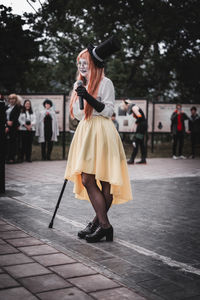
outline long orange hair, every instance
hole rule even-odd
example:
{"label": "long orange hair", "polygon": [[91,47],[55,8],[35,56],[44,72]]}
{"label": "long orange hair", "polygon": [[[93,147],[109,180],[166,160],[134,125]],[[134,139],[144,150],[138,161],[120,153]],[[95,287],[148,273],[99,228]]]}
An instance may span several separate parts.
{"label": "long orange hair", "polygon": [[[96,100],[98,93],[99,85],[101,81],[104,76],[104,68],[98,68],[94,63],[87,49],[84,49],[84,50],[80,52],[77,58],[77,63],[79,62],[80,58],[87,60],[89,68],[89,76],[87,84],[87,89],[88,93],[94,97]],[[78,99],[77,93],[76,92],[74,88],[73,89],[70,99],[70,114],[74,119],[73,110],[73,105]],[[92,106],[87,103],[87,101],[84,101],[84,107],[85,119],[89,119],[91,115],[93,110]],[[85,79],[78,71],[77,75],[76,80],[82,80],[84,84],[85,80]]]}

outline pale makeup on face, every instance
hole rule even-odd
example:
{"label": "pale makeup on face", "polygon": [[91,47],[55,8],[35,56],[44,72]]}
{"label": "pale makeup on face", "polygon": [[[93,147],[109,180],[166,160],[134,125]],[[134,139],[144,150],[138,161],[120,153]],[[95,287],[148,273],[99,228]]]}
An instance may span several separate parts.
{"label": "pale makeup on face", "polygon": [[86,59],[80,58],[80,59],[77,66],[80,73],[83,77],[88,78],[89,72],[89,67],[88,63]]}

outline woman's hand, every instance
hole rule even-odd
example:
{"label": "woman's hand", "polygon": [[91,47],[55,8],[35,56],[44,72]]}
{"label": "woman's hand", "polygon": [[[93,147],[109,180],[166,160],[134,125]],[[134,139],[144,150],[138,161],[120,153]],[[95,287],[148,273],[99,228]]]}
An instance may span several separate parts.
{"label": "woman's hand", "polygon": [[105,106],[105,104],[97,100],[87,92],[86,88],[82,86],[79,86],[76,90],[78,96],[80,96],[84,98],[89,104],[90,105],[98,112],[100,113],[104,108]]}
{"label": "woman's hand", "polygon": [[25,125],[26,129],[29,131],[33,130],[32,129],[32,125]]}
{"label": "woman's hand", "polygon": [[88,93],[87,92],[86,88],[84,86],[80,86],[76,88],[78,89],[74,90],[77,92],[77,95],[82,97],[86,99]]}
{"label": "woman's hand", "polygon": [[10,126],[12,126],[13,125],[13,121],[7,121],[7,125]]}

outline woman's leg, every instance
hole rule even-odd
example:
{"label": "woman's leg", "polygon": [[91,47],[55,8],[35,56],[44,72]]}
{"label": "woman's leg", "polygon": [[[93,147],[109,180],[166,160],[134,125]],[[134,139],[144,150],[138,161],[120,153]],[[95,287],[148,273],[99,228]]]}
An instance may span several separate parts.
{"label": "woman's leg", "polygon": [[28,132],[27,133],[27,141],[26,156],[26,160],[29,162],[31,162],[32,146],[33,140],[33,133],[34,132],[30,131]]}
{"label": "woman's leg", "polygon": [[42,142],[41,145],[41,150],[42,160],[46,160],[46,142]]}
{"label": "woman's leg", "polygon": [[47,160],[50,160],[51,159],[51,155],[53,147],[53,141],[49,140],[47,142]]}
{"label": "woman's leg", "polygon": [[[106,205],[107,213],[112,203],[113,199],[113,197],[111,193],[110,195],[110,190],[111,184],[110,186],[109,182],[101,181],[100,180],[102,188],[102,192],[106,202]],[[96,215],[93,220],[92,222],[93,224],[97,224],[99,223],[97,215]]]}
{"label": "woman's leg", "polygon": [[99,223],[102,228],[106,228],[110,227],[110,225],[107,214],[107,205],[108,205],[105,199],[103,192],[101,192],[96,183],[95,176],[95,175],[88,174],[86,173],[82,173],[82,182],[86,189],[89,197],[97,216]]}
{"label": "woman's leg", "polygon": [[173,137],[173,143],[172,148],[173,156],[176,156],[177,140],[177,134],[174,134]]}
{"label": "woman's leg", "polygon": [[26,142],[25,137],[25,132],[23,131],[19,132],[21,133],[21,158],[20,156],[21,161],[24,161],[25,151],[26,146],[25,145]]}
{"label": "woman's leg", "polygon": [[138,152],[139,144],[139,140],[137,139],[135,139],[135,146],[133,146],[133,151],[131,155],[131,157],[128,161],[127,163],[129,164],[133,164]]}
{"label": "woman's leg", "polygon": [[106,203],[106,205],[107,213],[112,203],[113,199],[112,193],[111,195],[110,193],[110,188],[111,186],[109,182],[101,181],[102,188],[102,192],[104,196]]}
{"label": "woman's leg", "polygon": [[[107,213],[108,211],[111,206],[113,200],[113,196],[110,193],[110,183],[105,181],[100,181],[101,183],[102,188],[102,192],[104,196],[106,203],[106,207]],[[95,224],[99,224],[99,221],[97,215],[96,215],[93,220],[92,223]]]}

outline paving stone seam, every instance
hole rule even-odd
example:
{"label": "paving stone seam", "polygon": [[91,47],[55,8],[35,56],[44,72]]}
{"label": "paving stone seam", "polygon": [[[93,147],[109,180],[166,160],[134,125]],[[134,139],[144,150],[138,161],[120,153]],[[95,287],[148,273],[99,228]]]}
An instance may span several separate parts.
{"label": "paving stone seam", "polygon": [[[42,209],[43,212],[47,214],[50,214],[50,212],[45,209]],[[69,234],[67,234],[68,237],[74,238],[75,237]],[[30,205],[23,201],[20,201],[21,202],[24,203],[24,204],[29,206]],[[18,202],[19,202],[18,200],[13,197],[13,200],[17,201]],[[38,209],[38,208],[31,205],[32,208]],[[60,230],[62,233],[66,235],[66,232],[65,234],[64,232]],[[95,248],[95,246],[93,245],[90,246]],[[105,251],[106,250],[102,250],[101,248],[101,251]],[[96,247],[96,249],[100,249],[99,248]],[[56,216],[59,217],[59,216],[60,215]],[[41,210],[40,208],[39,210]],[[107,251],[106,252],[107,254]]]}
{"label": "paving stone seam", "polygon": [[[133,291],[131,289],[125,286],[119,285],[121,286],[118,286],[110,288],[102,289],[97,289],[99,290],[95,292],[97,292],[101,292],[105,290],[106,291],[119,289],[123,287],[123,288],[127,288],[128,290]],[[91,296],[93,296],[90,294],[94,293],[94,291],[90,292],[87,293]],[[135,291],[134,292],[137,294]],[[96,299],[98,298],[93,298]],[[95,297],[94,295],[93,297]]]}
{"label": "paving stone seam", "polygon": [[[109,273],[109,276],[102,273],[102,270],[98,271],[97,272],[103,276],[104,276],[116,282],[116,281],[122,286],[131,290],[132,290],[132,288],[128,286],[123,284],[120,279],[113,279],[113,275],[117,275],[114,271],[108,268],[107,268],[108,270],[111,275]],[[137,282],[136,284],[138,287],[138,292],[142,294],[146,297],[145,295],[148,290],[149,293],[149,290],[137,284],[140,282]],[[100,265],[100,263],[92,261],[93,260],[87,259],[88,262],[88,260],[91,262],[95,263],[95,265],[94,268],[92,268],[91,266],[89,267],[93,269],[97,269],[95,267],[97,265],[101,266]],[[52,246],[51,242],[50,245],[46,239],[46,244],[54,248],[56,247],[54,246]],[[94,248],[99,250],[99,248],[94,245],[89,245],[92,246]],[[24,231],[24,232],[30,236],[32,236],[31,234]],[[59,251],[65,255],[66,255],[66,253],[59,250],[57,251]],[[80,240],[79,240],[83,245],[84,243],[84,241]],[[76,258],[77,260],[78,261],[83,264],[83,262]],[[103,250],[103,252],[110,253],[107,251]],[[39,256],[40,254],[36,255],[32,255],[35,256]],[[149,273],[154,275],[154,273],[150,272]],[[77,253],[79,257],[80,257],[80,254]],[[73,258],[73,255],[71,255],[71,258]],[[18,228],[17,225],[14,225],[15,226]],[[68,233],[67,236],[69,236],[70,235]],[[54,254],[53,253],[49,253],[50,256],[50,254]],[[13,224],[11,222],[10,224],[13,225]],[[37,236],[36,239],[39,239]],[[131,263],[129,262],[125,260],[126,262]],[[157,276],[161,278],[163,277]],[[34,234],[33,237],[35,238]],[[70,236],[73,237],[71,234]],[[28,257],[29,257],[29,255],[27,255]],[[32,256],[30,256],[30,257],[32,258]],[[154,293],[153,293],[154,295],[156,294]],[[48,255],[48,254],[44,254],[47,255]],[[79,286],[78,288],[80,289]],[[135,292],[134,289],[133,291]],[[113,256],[115,256],[114,254]],[[142,268],[141,270],[143,270]],[[83,292],[85,292],[84,290]],[[152,294],[152,291],[151,292]]]}
{"label": "paving stone seam", "polygon": [[[113,290],[117,288],[117,289],[120,288],[124,287],[125,288],[131,291],[136,293],[136,292],[124,285],[121,285],[123,284],[117,282],[118,286],[109,288],[109,287],[107,288],[99,289],[95,291],[86,292],[86,291],[79,286],[74,283],[72,284],[77,288],[81,290],[81,291],[90,295],[90,294],[99,291],[97,292],[104,291]],[[82,277],[86,277],[84,276],[79,276]],[[101,275],[105,277],[107,276]],[[114,280],[113,281],[116,283]],[[96,299],[95,297],[94,299]]]}
{"label": "paving stone seam", "polygon": [[[17,252],[19,253],[13,253],[5,254],[1,254],[0,257],[6,255],[7,256],[15,254],[25,254],[21,252]],[[23,264],[28,264],[33,263],[33,261],[31,262],[32,261],[28,262],[23,262]],[[3,265],[5,266],[1,266],[1,268],[7,267],[11,265]],[[17,265],[16,266],[22,263],[20,262],[16,264],[12,264],[13,266]]]}
{"label": "paving stone seam", "polygon": [[[50,212],[44,209],[42,209],[42,211],[48,214],[50,214]],[[23,201],[19,201],[23,203],[24,203],[24,204],[29,206],[30,205]],[[73,236],[69,234],[66,235],[69,236],[73,238]],[[18,200],[13,197],[13,200],[18,201]],[[39,209],[35,207],[31,205],[32,208]],[[59,216],[60,215],[56,216],[59,217]],[[63,230],[62,233],[64,233]],[[95,247],[92,245],[91,245],[91,246]],[[101,250],[102,252],[102,249]]]}
{"label": "paving stone seam", "polygon": [[[16,230],[12,231],[6,231],[10,233],[11,232],[16,232],[14,233],[22,231],[23,233],[27,234],[25,231],[21,230]],[[9,236],[9,239],[18,239],[20,237],[14,237],[10,238]],[[2,238],[0,239],[6,239],[4,238],[0,237]]]}
{"label": "paving stone seam", "polygon": [[[19,287],[22,286],[18,284],[17,286],[18,281],[16,284],[11,285],[8,287],[6,287],[0,288],[0,292],[2,290],[7,290],[11,288]],[[0,273],[3,274],[7,274],[10,275],[8,273]],[[13,277],[13,279],[14,279],[14,278]],[[16,279],[15,278],[15,280],[16,280]]]}
{"label": "paving stone seam", "polygon": [[[16,278],[9,273],[5,270],[4,269],[5,273],[6,274],[7,274],[19,284],[18,286],[14,286],[17,288],[23,287],[23,288],[27,290],[34,296],[35,296],[30,290],[25,287],[19,282],[19,278]],[[7,288],[0,289],[1,290],[8,290],[13,288],[14,287],[9,287]],[[41,298],[36,297],[39,299]]]}
{"label": "paving stone seam", "polygon": [[[44,243],[56,249],[57,247],[58,249],[57,250],[65,255],[68,255],[70,258],[75,259],[78,261],[79,262],[84,264],[83,262],[84,260],[86,266],[88,263],[92,264],[92,268],[90,265],[91,268],[100,273],[102,273],[99,263],[92,260],[88,257],[86,257],[78,252],[77,253],[74,249],[73,251],[62,247],[63,246],[58,245],[54,246],[47,238]],[[33,232],[26,232],[22,229],[20,229],[17,225],[13,225],[13,224],[6,220],[9,224],[19,228],[19,231],[22,231],[28,235],[32,237],[40,240],[40,237],[36,234]],[[105,276],[112,279],[113,275],[118,275],[112,272],[114,271],[109,270],[109,274],[105,275],[103,276]],[[74,239],[74,235],[66,234],[66,232],[59,230],[59,231],[55,229],[55,231],[61,232],[66,236],[71,238]],[[93,244],[92,244],[89,246],[98,250],[100,249]],[[78,240],[81,244],[85,245],[85,241],[78,239]],[[101,251],[105,253],[105,254],[109,254],[109,252],[103,249],[101,249]],[[47,254],[41,254],[35,255],[35,254],[32,256],[49,255]],[[112,254],[113,256],[117,258],[118,257],[114,254]],[[96,270],[96,265],[98,268],[98,270]],[[116,279],[117,281],[120,279]],[[52,254],[54,253],[49,253]],[[81,260],[80,258],[81,256]]]}
{"label": "paving stone seam", "polygon": [[[16,278],[6,271],[4,267],[2,267],[3,271],[15,280],[23,287],[20,282],[19,279],[34,277],[41,276],[39,275],[33,275],[17,278]],[[118,288],[123,287],[128,289],[134,292],[133,290],[119,282],[102,274],[99,272],[98,272],[95,274],[99,274],[106,278],[107,278],[114,282],[118,284]],[[18,227],[9,222],[10,226],[14,226],[20,230],[17,231],[22,231],[32,237],[31,235]],[[35,260],[32,256],[38,256],[42,254],[36,255],[35,254],[31,256],[31,255],[25,254],[27,256],[35,261]],[[77,278],[91,276],[91,273],[90,275],[88,274],[89,275],[79,276],[75,276],[71,278]],[[54,272],[52,273],[50,269],[51,274],[56,274],[58,277],[63,278],[63,277]],[[98,290],[99,291],[108,290],[113,288],[106,288]],[[74,284],[80,291],[81,289],[84,293],[86,292],[79,287]],[[67,255],[59,250],[56,250],[60,252],[55,252],[58,253],[62,253],[65,255]],[[65,277],[64,280],[70,284],[71,284]],[[25,288],[31,292],[31,294],[36,296],[36,294],[34,294],[27,288]],[[43,265],[37,261],[36,261],[38,264],[44,267]],[[48,267],[46,266],[45,268],[49,270],[50,267]],[[87,266],[80,261],[78,261],[82,264],[86,266]],[[31,262],[29,263],[22,263],[25,264],[31,264]],[[52,247],[56,249],[56,248],[51,245],[50,246]],[[55,254],[53,253],[49,253],[49,255],[52,254]],[[90,296],[95,299],[91,294]],[[19,253],[23,253],[21,250]],[[53,289],[55,290],[59,290],[60,288],[58,289]],[[88,267],[92,269],[94,269],[90,267],[90,266]],[[6,239],[2,239],[5,240],[6,242]],[[48,254],[46,254],[44,255],[48,255]],[[15,266],[13,265],[12,265],[10,266]],[[47,242],[46,244],[48,245]],[[8,223],[7,221],[6,223]],[[71,264],[70,262],[69,264]],[[58,266],[60,266],[59,264]]]}
{"label": "paving stone seam", "polygon": [[[38,245],[34,244],[30,245],[32,244],[28,245],[18,246],[15,246],[7,240],[5,240],[8,244],[14,247],[19,250],[18,248],[22,247],[26,247],[35,246],[45,245],[45,243],[39,244]],[[21,250],[20,252],[22,252]],[[35,256],[37,256],[36,254]]]}
{"label": "paving stone seam", "polygon": [[[45,267],[50,267],[48,268],[53,267],[59,267],[63,265],[72,265],[73,264],[82,263],[84,266],[85,264],[79,261],[75,262],[64,263],[64,264],[63,263],[47,266],[43,265],[42,263],[37,261],[38,260],[34,260],[34,257],[31,257],[34,261],[40,264]],[[44,254],[45,257],[46,255],[47,256],[52,254]],[[65,253],[59,252],[65,255],[67,254],[64,254]],[[59,254],[57,253],[51,253],[54,254]],[[39,256],[43,256],[43,255],[41,255]]]}
{"label": "paving stone seam", "polygon": [[[20,252],[27,255],[31,257],[34,256],[39,256],[42,254],[31,254],[29,255],[25,252],[24,251],[19,249]],[[59,253],[57,249],[55,249],[55,252],[48,253],[50,254],[54,254]],[[53,248],[56,248],[52,246],[50,246]],[[28,246],[24,247],[27,248],[28,248]],[[44,254],[47,255],[49,254]]]}
{"label": "paving stone seam", "polygon": [[[4,268],[5,267],[0,267],[2,268],[4,272],[3,274],[7,274],[19,284],[19,285],[6,288],[0,288],[0,290],[9,290],[11,288],[17,287],[22,287],[29,291],[33,296],[37,296],[38,299],[41,299],[38,296],[38,294],[45,293],[49,291],[54,291],[63,289],[63,287],[61,288],[47,289],[49,290],[41,292],[35,293],[33,293],[28,287],[24,287],[20,281],[21,279],[25,279],[30,278],[37,277],[50,274],[55,274],[60,278],[67,282],[70,286],[65,287],[65,289],[70,288],[71,288],[76,285],[69,282],[68,281],[67,279],[62,277],[56,273],[55,272],[47,273],[49,274],[37,275],[33,275],[17,278],[16,278],[11,274],[7,272]],[[84,290],[80,289],[80,287],[76,286],[76,288],[86,293]],[[93,297],[91,297],[94,299],[97,299]],[[49,268],[47,267],[46,267],[47,269]],[[12,266],[14,266],[13,264]],[[83,277],[85,277],[84,275]]]}
{"label": "paving stone seam", "polygon": [[4,269],[7,267],[9,267],[14,266],[12,267],[17,266],[24,264],[22,265],[28,265],[34,263],[32,262],[26,262],[28,263],[24,262],[26,263],[19,263],[10,265],[2,266],[1,267],[4,271],[5,272],[7,273],[8,272]]}
{"label": "paving stone seam", "polygon": [[[23,287],[32,293],[32,295],[35,295],[42,292],[34,293],[27,287],[23,286],[23,285],[20,281],[20,280],[30,278],[37,277],[41,277],[45,275],[54,274],[58,276],[59,278],[63,279],[63,277],[62,277],[57,274],[52,272],[52,273],[45,274],[39,275],[33,275],[17,278],[15,278],[12,274],[8,273],[5,269],[4,271],[6,272],[2,274],[7,274],[18,283],[20,284],[17,286],[15,285],[14,287]],[[67,279],[64,279],[64,281],[65,281],[71,286],[64,287],[66,288],[70,288],[74,286],[69,282],[68,283]],[[48,291],[51,291],[63,289],[63,287],[61,288],[57,288],[49,289]],[[12,287],[4,288],[0,289],[1,290],[13,288],[13,286]],[[47,291],[43,291],[46,292],[47,292]]]}
{"label": "paving stone seam", "polygon": [[[54,271],[53,273],[57,274],[57,275],[66,280],[78,278],[83,277],[87,277],[92,276],[90,275],[92,274],[79,275],[78,277],[78,275],[70,277],[66,277],[58,274],[58,273]],[[106,276],[99,273],[93,273],[92,275],[98,275],[99,274],[106,277]],[[115,281],[113,279],[109,278],[110,280]]]}
{"label": "paving stone seam", "polygon": [[[108,268],[107,267],[108,274],[105,275],[104,271],[103,273],[102,271],[101,264],[95,261],[94,261],[87,257],[87,259],[86,260],[85,256],[82,256],[84,260],[86,265],[87,265],[88,261],[90,264],[89,266],[92,270],[93,268],[96,272],[96,266],[100,267],[99,268],[99,270],[97,270],[98,273],[116,282],[119,282],[122,287],[129,288],[131,291],[131,287],[128,287],[122,283],[118,275],[112,270]],[[74,259],[74,252],[76,252],[78,257],[80,258],[80,253],[79,253],[74,250],[73,249],[73,254],[71,251],[67,251],[71,253],[71,257],[69,254],[70,257]],[[139,292],[143,294],[144,294],[144,291],[148,291],[143,288],[141,289],[140,285],[139,288]],[[66,234],[66,233],[62,231],[62,234],[66,235],[64,236],[69,236],[73,238],[75,237],[72,235]],[[49,244],[47,239],[45,243],[55,248],[50,242]],[[92,244],[90,246],[98,250],[99,250],[99,248]],[[85,241],[78,239],[81,244],[85,244]],[[104,252],[107,254],[109,254],[109,252],[103,249],[100,250]],[[84,264],[80,259],[76,258],[76,260],[83,264]],[[27,234],[31,236],[32,236],[32,234],[29,232],[24,232]],[[61,252],[60,250],[57,250],[64,254],[65,254],[66,256],[65,251]],[[132,264],[124,259],[122,260],[127,261],[131,266]],[[94,266],[92,268],[91,265],[91,261]],[[116,257],[118,256],[114,255],[112,256]],[[149,272],[149,273],[154,275],[153,273]],[[33,237],[34,237],[35,234],[33,234]],[[58,249],[60,247],[59,245]],[[136,283],[135,283],[136,285],[138,284]],[[58,246],[57,244],[56,247]],[[59,231],[61,231],[60,229]],[[45,255],[47,255],[46,253]],[[36,256],[35,254],[34,256]],[[143,270],[142,268],[141,270]],[[12,226],[12,223],[11,224]],[[17,225],[16,226],[17,228]]]}
{"label": "paving stone seam", "polygon": [[[85,294],[89,295],[92,299],[96,300],[97,298],[91,295],[89,294],[91,293],[86,292],[80,288],[74,285],[73,287],[73,285],[69,287],[65,287],[64,289],[69,289],[74,287],[75,288],[81,291]],[[50,291],[43,291],[44,292],[39,292],[33,295],[36,296],[37,296],[37,298],[41,300],[41,298],[39,298],[39,295],[44,294],[48,292]],[[53,292],[53,290],[52,290],[49,292]]]}
{"label": "paving stone seam", "polygon": [[[64,289],[68,289],[73,287],[72,283],[71,285],[64,287],[56,288],[48,288],[48,290],[34,293],[35,292],[32,292],[30,288],[26,287],[25,288],[30,291],[33,295],[37,295],[37,294],[49,292],[62,290],[64,288]],[[23,287],[24,287],[22,284],[20,285]],[[80,289],[79,287],[78,289]]]}

